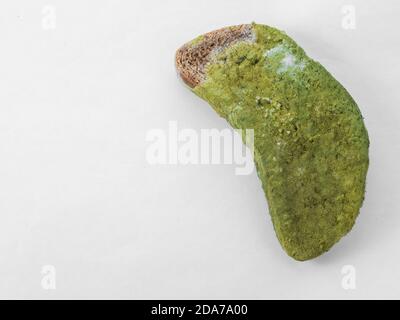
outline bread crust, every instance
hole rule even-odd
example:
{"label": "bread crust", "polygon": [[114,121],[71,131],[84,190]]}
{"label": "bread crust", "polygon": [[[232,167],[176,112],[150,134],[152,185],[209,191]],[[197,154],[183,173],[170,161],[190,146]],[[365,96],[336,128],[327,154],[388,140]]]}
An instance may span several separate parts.
{"label": "bread crust", "polygon": [[251,24],[245,24],[241,25],[223,28],[205,34],[198,43],[189,42],[177,50],[175,59],[176,67],[179,75],[182,79],[189,87],[194,88],[205,80],[205,67],[213,58],[215,54],[235,43],[241,41],[250,41],[254,40],[254,35]]}

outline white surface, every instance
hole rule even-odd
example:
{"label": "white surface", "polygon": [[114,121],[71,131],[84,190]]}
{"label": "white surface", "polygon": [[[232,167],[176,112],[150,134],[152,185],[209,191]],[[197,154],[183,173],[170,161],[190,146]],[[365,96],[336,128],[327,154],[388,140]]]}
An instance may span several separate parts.
{"label": "white surface", "polygon": [[[0,6],[0,86],[0,298],[263,298],[400,298],[400,206],[399,195],[400,121],[399,66],[400,41],[399,34],[400,1],[272,1],[260,0],[190,1],[186,0],[114,1],[19,1],[3,0]],[[227,128],[227,123],[216,115],[208,105],[193,95],[177,80],[173,60],[175,49],[195,36],[217,28],[252,21],[267,24],[283,29],[298,42],[311,57],[321,62],[350,92],[361,108],[371,140],[367,193],[361,214],[353,231],[328,253],[312,261],[299,263],[285,255],[275,236],[260,183],[255,173],[250,176],[236,176],[232,166],[150,166],[145,162],[146,132],[153,128],[167,129],[168,121],[176,119],[180,128]],[[342,5],[353,4],[356,10],[356,30],[342,29]],[[41,269],[45,264],[56,267],[56,290],[43,290]],[[356,290],[343,290],[341,269],[346,264],[356,268]],[[46,4],[56,8],[56,29],[42,29],[43,9]]]}

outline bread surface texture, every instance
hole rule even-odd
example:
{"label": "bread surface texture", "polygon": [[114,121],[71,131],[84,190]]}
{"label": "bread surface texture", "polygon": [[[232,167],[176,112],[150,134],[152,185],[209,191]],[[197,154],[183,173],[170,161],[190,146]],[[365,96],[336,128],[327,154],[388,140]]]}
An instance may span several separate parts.
{"label": "bread surface texture", "polygon": [[301,261],[312,259],[327,251],[352,229],[363,203],[369,159],[368,155],[369,139],[359,108],[345,88],[319,63],[311,59],[298,44],[283,32],[271,27],[254,23],[225,28],[205,34],[183,45],[176,53],[176,66],[179,75],[194,93],[208,102],[217,113],[228,121],[234,129],[254,129],[254,158],[258,175],[268,202],[269,210],[278,240],[289,256]]}

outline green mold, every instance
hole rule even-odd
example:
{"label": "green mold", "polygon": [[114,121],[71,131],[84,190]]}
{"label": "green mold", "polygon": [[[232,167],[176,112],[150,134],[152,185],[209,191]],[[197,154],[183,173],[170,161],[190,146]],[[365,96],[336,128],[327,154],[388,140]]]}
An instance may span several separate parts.
{"label": "green mold", "polygon": [[[196,50],[207,38],[213,47],[198,57],[205,58],[207,63],[195,65],[203,68],[195,82],[183,77],[195,93],[210,104],[218,114],[227,120],[234,129],[254,129],[254,148],[256,169],[269,204],[269,210],[278,239],[289,256],[301,261],[314,258],[329,250],[332,246],[351,230],[357,217],[364,198],[368,160],[369,139],[359,108],[348,92],[322,65],[308,57],[302,48],[283,32],[264,25],[246,25],[246,35],[242,37],[235,36],[237,40],[224,41],[214,36],[224,37],[221,30],[200,37],[180,49],[177,60],[182,52],[186,58],[196,56]],[[181,76],[186,65],[177,63]]]}

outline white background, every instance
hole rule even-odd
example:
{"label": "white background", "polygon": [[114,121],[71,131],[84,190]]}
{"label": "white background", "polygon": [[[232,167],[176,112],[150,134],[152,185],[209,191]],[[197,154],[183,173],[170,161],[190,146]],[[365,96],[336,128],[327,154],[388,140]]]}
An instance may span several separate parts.
{"label": "white background", "polygon": [[[400,1],[282,1],[251,0],[199,1],[178,0],[128,1],[62,1],[2,0],[0,11],[0,298],[221,298],[225,299],[326,298],[400,298],[400,281],[399,120],[400,114],[399,64],[400,42]],[[260,183],[255,173],[249,176],[236,176],[230,165],[150,166],[146,161],[146,133],[153,128],[167,129],[169,120],[178,121],[179,128],[227,128],[228,124],[205,103],[191,93],[178,81],[174,67],[174,52],[180,45],[200,34],[217,28],[254,21],[283,29],[298,42],[311,57],[319,61],[344,85],[359,104],[370,136],[370,165],[365,203],[353,231],[328,253],[312,261],[296,262],[284,253],[275,236]],[[42,289],[42,268],[45,264],[56,267],[56,290]],[[354,4],[356,11],[356,30],[342,29],[343,5]],[[356,290],[345,290],[342,286],[342,268],[350,264],[356,269]],[[43,28],[45,5],[55,6],[57,26],[53,29]]]}

